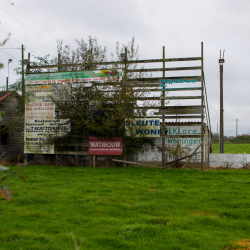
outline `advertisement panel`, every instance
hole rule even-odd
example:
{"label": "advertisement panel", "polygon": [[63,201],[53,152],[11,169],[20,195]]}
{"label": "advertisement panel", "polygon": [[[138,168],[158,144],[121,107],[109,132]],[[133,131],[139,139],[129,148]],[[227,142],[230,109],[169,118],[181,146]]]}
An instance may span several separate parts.
{"label": "advertisement panel", "polygon": [[88,82],[109,81],[107,80],[118,79],[120,82],[122,79],[122,70],[103,70],[99,71],[95,70],[97,71],[88,71],[66,72],[45,73],[33,74],[27,74],[26,77],[26,85],[41,84],[46,84],[65,83]]}
{"label": "advertisement panel", "polygon": [[103,138],[89,137],[89,155],[121,155],[123,151],[123,142],[122,144],[123,139],[122,137],[118,137],[106,138],[108,139]]}
{"label": "advertisement panel", "polygon": [[70,123],[69,119],[59,119],[45,120],[41,119],[41,120],[26,119],[25,122],[25,131],[24,136],[25,144],[24,153],[39,154],[54,154],[54,150],[53,139],[56,136],[62,136],[64,135],[70,131]]}
{"label": "advertisement panel", "polygon": [[[176,147],[178,143],[181,147],[180,146],[180,151],[183,152],[183,157],[185,153],[189,155],[190,153],[191,155],[201,142],[201,138],[193,138],[189,137],[191,138],[166,138],[165,141],[165,147],[167,148]],[[162,147],[162,143],[161,138],[156,138],[155,141],[155,147],[151,147],[150,145],[145,145],[143,153],[139,153],[138,156],[138,160],[141,161],[161,161],[162,157],[162,153],[161,149]],[[167,132],[167,134],[172,135],[179,135],[183,134],[184,135],[197,135],[201,134],[201,126],[166,126]],[[169,152],[166,149],[167,155],[167,161],[172,161],[175,159],[173,155]],[[201,159],[201,154],[197,154],[197,155],[192,156],[192,161],[198,161],[198,163]]]}
{"label": "advertisement panel", "polygon": [[143,137],[160,137],[161,130],[160,129],[160,120],[158,119],[138,118],[133,120],[129,119],[126,119],[125,122],[125,126],[126,136]]}
{"label": "advertisement panel", "polygon": [[52,102],[46,102],[42,103],[36,102],[28,102],[26,103],[25,104],[25,120],[28,119],[54,119],[55,113],[55,104]]}
{"label": "advertisement panel", "polygon": [[68,101],[70,97],[71,89],[71,84],[52,84],[50,85],[27,85],[25,89],[26,97],[27,102],[38,102],[36,103],[43,102],[52,102],[52,99],[60,101]]}
{"label": "advertisement panel", "polygon": [[24,153],[37,154],[54,154],[54,149],[53,138],[56,136],[62,136],[70,131],[70,126],[69,119],[55,119],[55,104],[52,100],[54,99],[62,101],[68,101],[71,90],[71,84],[52,84],[48,85],[26,85],[25,121],[24,140],[25,143],[24,148]]}

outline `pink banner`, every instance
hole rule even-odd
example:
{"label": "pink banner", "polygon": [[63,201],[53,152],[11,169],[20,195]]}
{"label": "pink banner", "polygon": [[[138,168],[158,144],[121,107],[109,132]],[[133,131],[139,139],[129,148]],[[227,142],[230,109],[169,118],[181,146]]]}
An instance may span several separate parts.
{"label": "pink banner", "polygon": [[121,155],[123,151],[123,143],[122,145],[123,138],[121,137],[103,138],[89,137],[89,155]]}

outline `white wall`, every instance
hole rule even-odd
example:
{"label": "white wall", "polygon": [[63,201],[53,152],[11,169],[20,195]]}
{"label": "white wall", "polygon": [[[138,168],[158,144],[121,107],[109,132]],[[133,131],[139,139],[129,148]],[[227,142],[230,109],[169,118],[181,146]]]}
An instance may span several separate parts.
{"label": "white wall", "polygon": [[239,168],[243,167],[247,164],[250,164],[250,154],[224,154],[216,153],[212,153],[210,154],[209,155],[209,163],[210,167],[224,167],[235,168]]}

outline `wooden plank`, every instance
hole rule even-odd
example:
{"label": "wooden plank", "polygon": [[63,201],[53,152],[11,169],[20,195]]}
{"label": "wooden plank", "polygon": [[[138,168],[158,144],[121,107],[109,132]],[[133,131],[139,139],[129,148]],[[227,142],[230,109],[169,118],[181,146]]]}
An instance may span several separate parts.
{"label": "wooden plank", "polygon": [[171,135],[165,134],[167,135],[162,135],[159,137],[164,138],[175,138],[173,139],[178,138],[202,138],[202,135],[200,134],[192,135],[194,134],[190,135],[192,134],[186,135],[182,135],[184,134],[180,135],[176,134],[178,135]]}
{"label": "wooden plank", "polygon": [[54,154],[60,154],[75,155],[89,155],[89,153],[85,151],[55,151]]}
{"label": "wooden plank", "polygon": [[[176,76],[172,77],[164,77],[164,80],[177,80],[179,79],[183,80],[183,84],[186,81],[190,81],[194,79],[196,79],[196,83],[199,82],[203,81],[203,77],[201,76]],[[160,84],[160,80],[163,80],[163,78],[161,77],[154,77],[150,78],[146,77],[148,78],[144,77],[146,78],[137,78],[131,79],[130,77],[129,82],[149,82],[153,83],[154,82],[159,82]]]}
{"label": "wooden plank", "polygon": [[204,97],[200,96],[173,96],[169,97],[158,97],[161,101],[161,99],[164,100],[170,100],[185,99],[201,99]]}
{"label": "wooden plank", "polygon": [[132,108],[135,110],[136,109],[143,109],[141,110],[146,109],[159,109],[162,107],[160,106],[144,106],[142,107],[136,107]]}
{"label": "wooden plank", "polygon": [[[195,154],[199,154],[197,153],[196,152],[201,145],[201,151],[199,153],[203,154],[203,148],[202,150],[203,146],[202,147],[203,143],[203,139],[202,141],[192,154],[190,156],[183,166],[182,167],[181,169],[183,169],[188,163],[191,159],[191,157]],[[203,171],[203,166],[202,169]]]}
{"label": "wooden plank", "polygon": [[[134,60],[126,61],[126,63],[131,64],[148,63],[152,63],[163,62],[163,60],[166,62],[186,61],[198,61],[203,59],[200,57],[188,57],[186,58],[174,58],[158,59],[140,60]],[[105,65],[110,65],[115,64],[113,65],[120,64],[125,64],[125,62],[123,61],[111,61],[107,62],[104,62],[92,63],[92,66]],[[53,64],[55,65],[34,66],[31,66],[27,67],[27,70],[38,69],[54,68],[58,68],[58,64]],[[89,65],[89,63],[81,63],[77,64],[60,64],[60,66],[61,68],[66,67],[88,67]]]}
{"label": "wooden plank", "polygon": [[143,69],[145,68],[137,69],[132,69],[126,71],[128,72],[153,72],[162,71],[160,72],[165,71],[176,71],[193,70],[200,70],[203,68],[200,66],[196,66],[194,67],[183,67],[167,68],[155,68]]}
{"label": "wooden plank", "polygon": [[89,146],[89,143],[63,143],[61,144],[56,144],[56,146]]}
{"label": "wooden plank", "polygon": [[184,126],[201,126],[202,124],[201,123],[197,123],[197,122],[192,123],[188,122],[190,123],[185,123],[180,125],[180,123],[176,122],[178,123],[172,122],[171,123],[167,123],[166,126],[169,127]]}
{"label": "wooden plank", "polygon": [[136,162],[126,161],[122,160],[112,159],[112,161],[117,162],[125,163],[137,165],[141,165],[147,167],[160,168],[162,168],[155,165],[153,165],[142,163]]}
{"label": "wooden plank", "polygon": [[[201,87],[197,87],[183,88],[163,88],[165,89],[158,87],[160,88],[153,88],[155,89],[149,88],[151,89],[135,89],[132,91],[137,92],[155,92],[170,91],[189,91],[202,90],[202,88]],[[115,91],[111,91],[109,92],[114,92]],[[108,92],[110,91],[106,91]]]}
{"label": "wooden plank", "polygon": [[169,165],[182,160],[190,157],[193,155],[201,153],[201,150],[200,152],[194,153],[190,155],[183,157],[180,158],[176,160],[166,163],[165,165]]}
{"label": "wooden plank", "polygon": [[202,116],[166,116],[163,118],[168,119],[201,119],[203,117],[204,119],[204,115]]}
{"label": "wooden plank", "polygon": [[166,106],[168,107],[161,108],[158,113],[161,114],[169,114],[167,115],[174,114],[179,114],[177,115],[184,114],[203,114],[204,112],[204,106]]}
{"label": "wooden plank", "polygon": [[[157,96],[155,97],[139,97],[131,98],[131,100],[171,100],[188,99],[202,99],[202,96],[180,96],[164,97]],[[107,98],[104,100],[110,101],[114,100],[114,98]]]}

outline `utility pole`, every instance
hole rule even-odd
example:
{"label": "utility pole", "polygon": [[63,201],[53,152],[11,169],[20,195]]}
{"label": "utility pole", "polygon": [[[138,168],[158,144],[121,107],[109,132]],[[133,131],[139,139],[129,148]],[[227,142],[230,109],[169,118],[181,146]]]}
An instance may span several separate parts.
{"label": "utility pole", "polygon": [[224,58],[224,54],[225,50],[223,52],[223,58],[221,58],[221,49],[220,52],[220,57],[219,61],[220,69],[220,139],[219,143],[220,147],[219,153],[224,153],[224,121],[224,117],[223,112],[224,114],[223,103],[223,63],[225,62]]}
{"label": "utility pole", "polygon": [[238,119],[236,119],[236,138],[238,135]]}

